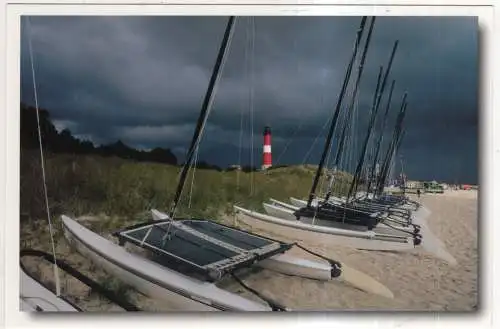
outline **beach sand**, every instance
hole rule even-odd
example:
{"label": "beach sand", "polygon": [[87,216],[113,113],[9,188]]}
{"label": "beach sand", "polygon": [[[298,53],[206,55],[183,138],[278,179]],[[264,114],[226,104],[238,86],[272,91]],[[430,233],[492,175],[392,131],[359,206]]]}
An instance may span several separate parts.
{"label": "beach sand", "polygon": [[[478,291],[477,191],[448,191],[443,194],[422,195],[419,201],[432,212],[426,221],[434,233],[445,244],[447,251],[454,256],[458,263],[455,267],[420,250],[413,252],[393,252],[363,251],[335,245],[333,237],[323,234],[304,232],[295,229],[262,222],[246,217],[243,223],[239,214],[236,222],[243,228],[250,229],[255,232],[291,241],[298,241],[303,245],[318,253],[344,262],[350,266],[371,276],[394,292],[394,300],[366,293],[338,282],[326,283],[274,274],[266,274],[267,280],[262,280],[256,275],[246,281],[259,291],[263,290],[284,304],[294,309],[369,310],[460,311],[472,311],[477,309]],[[294,247],[294,252],[305,257],[313,257]],[[251,223],[251,227],[244,223]]]}
{"label": "beach sand", "polygon": [[[470,311],[477,309],[478,298],[477,191],[448,191],[441,195],[422,195],[420,201],[432,212],[426,222],[446,246],[447,251],[457,259],[458,265],[454,267],[421,251],[393,252],[363,251],[336,245],[332,242],[333,237],[324,234],[312,233],[261,222],[247,218],[244,222],[240,216],[226,218],[227,223],[271,237],[290,242],[296,241],[307,248],[326,256],[341,261],[355,269],[369,275],[390,289],[394,295],[394,300],[367,293],[341,282],[324,282],[283,275],[267,270],[254,271],[241,277],[246,284],[267,296],[294,310],[365,310]],[[92,294],[87,288],[77,284],[75,279],[62,278],[63,291],[72,296],[80,296],[73,299],[87,311],[117,311],[121,310]],[[70,261],[76,269],[111,287],[116,284],[111,278],[67,246],[64,239],[59,239],[57,253]],[[127,298],[142,309],[149,311],[176,311],[163,301],[153,300],[131,290],[126,290]],[[49,264],[38,263],[28,258],[24,263],[47,283],[53,275],[52,268]],[[223,284],[225,288],[256,300],[260,300],[233,281]],[[290,253],[319,261],[320,259],[294,247]],[[35,242],[34,233],[30,239]],[[35,243],[31,247],[39,247]]]}

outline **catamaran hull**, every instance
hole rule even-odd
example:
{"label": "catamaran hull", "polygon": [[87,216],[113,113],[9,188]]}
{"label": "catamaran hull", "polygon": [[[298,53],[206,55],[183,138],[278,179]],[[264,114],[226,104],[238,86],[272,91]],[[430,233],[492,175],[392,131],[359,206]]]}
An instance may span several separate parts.
{"label": "catamaran hull", "polygon": [[213,284],[192,279],[125,250],[124,248],[110,241],[87,229],[69,217],[63,216],[64,233],[69,242],[83,255],[98,264],[110,274],[115,276],[125,283],[147,296],[165,301],[172,310],[193,311],[270,311],[271,309],[266,305],[251,301],[235,294],[220,289]]}
{"label": "catamaran hull", "polygon": [[321,233],[331,235],[332,239],[327,241],[337,245],[341,245],[357,249],[377,251],[414,251],[423,249],[432,254],[436,257],[444,260],[450,264],[455,266],[456,262],[453,256],[446,251],[444,244],[435,237],[429,229],[425,222],[421,222],[421,231],[424,238],[421,245],[415,247],[411,238],[403,239],[397,241],[380,240],[380,237],[385,238],[383,235],[381,236],[372,231],[354,231],[325,226],[317,224],[304,223],[293,218],[285,219],[246,209],[238,206],[234,206],[234,210],[248,217],[241,217],[241,219],[251,225],[254,225],[259,222],[273,224],[286,227],[304,232],[305,231],[313,233]]}
{"label": "catamaran hull", "polygon": [[80,310],[62,298],[58,297],[51,291],[45,287],[29,275],[21,268],[20,275],[20,311],[25,312],[79,312]]}
{"label": "catamaran hull", "polygon": [[288,227],[295,229],[312,232],[328,234],[336,238],[331,240],[335,244],[343,245],[359,249],[386,251],[413,250],[414,248],[413,244],[409,238],[399,242],[376,240],[376,234],[372,231],[357,231],[337,228],[329,226],[323,226],[318,224],[306,223],[296,220],[295,217],[286,219],[249,210],[238,206],[234,206],[235,210],[247,216],[260,221]]}

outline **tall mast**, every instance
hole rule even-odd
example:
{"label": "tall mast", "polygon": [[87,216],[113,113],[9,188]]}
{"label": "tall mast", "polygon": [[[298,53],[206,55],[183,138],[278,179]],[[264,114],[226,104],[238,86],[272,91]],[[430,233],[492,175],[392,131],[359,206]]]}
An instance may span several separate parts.
{"label": "tall mast", "polygon": [[[373,121],[375,116],[374,116],[376,112],[374,111],[376,106],[377,98],[381,88],[382,77],[383,71],[383,66],[380,66],[379,72],[378,74],[376,87],[372,102],[371,115],[371,119],[370,117],[368,131],[370,131],[373,124],[371,121]],[[348,200],[354,185],[359,178],[362,172],[362,166],[359,165],[359,160],[353,176],[353,180],[351,183],[349,191],[347,200]],[[367,140],[363,145],[364,148],[365,150],[367,145]],[[364,150],[363,149],[362,153],[367,151]]]}
{"label": "tall mast", "polygon": [[[358,74],[356,78],[354,91],[352,96],[351,101],[347,110],[347,117],[344,125],[342,131],[338,147],[337,147],[334,164],[334,170],[336,170],[339,164],[340,160],[340,156],[342,155],[345,141],[346,137],[347,129],[350,125],[350,122],[354,105],[359,88],[366,58],[376,17],[372,17],[365,45],[360,62],[358,69]],[[332,184],[330,185],[325,198],[325,202],[327,202],[331,194]]]}
{"label": "tall mast", "polygon": [[308,209],[311,205],[312,201],[314,197],[317,186],[324,164],[327,155],[330,148],[334,130],[335,130],[338,119],[339,114],[342,101],[349,81],[354,61],[358,51],[359,46],[366,22],[368,16],[363,16],[358,30],[356,39],[351,59],[347,68],[345,75],[344,80],[331,123],[330,129],[326,140],[325,145],[321,159],[317,170],[315,176],[311,189],[307,205]]}
{"label": "tall mast", "polygon": [[386,175],[387,175],[388,167],[391,160],[393,154],[397,146],[399,145],[402,126],[403,121],[406,113],[407,104],[406,99],[408,94],[405,92],[402,103],[400,112],[399,112],[394,129],[393,138],[387,150],[386,156],[381,172],[380,178],[377,185],[377,195],[382,193]]}
{"label": "tall mast", "polygon": [[234,28],[235,16],[230,16],[228,21],[213,71],[200,113],[197,124],[185,162],[181,172],[174,199],[171,208],[169,216],[172,220],[174,217],[175,211],[184,187],[185,180],[195,152],[200,141],[202,133],[214,100],[214,91],[220,79],[222,69],[226,59]]}
{"label": "tall mast", "polygon": [[383,138],[384,132],[386,126],[388,114],[389,111],[392,98],[393,90],[394,90],[395,80],[393,80],[391,84],[391,86],[385,111],[382,125],[379,138],[377,142],[374,157],[370,175],[369,177],[367,189],[367,195],[370,191],[373,177],[374,177],[376,165],[377,165],[380,149]]}
{"label": "tall mast", "polygon": [[[388,172],[387,177],[389,177],[389,182],[394,182],[395,178],[394,176],[396,172],[396,161],[394,160],[396,156],[399,152],[399,150],[403,137],[404,139],[405,130],[402,130],[401,133],[398,143],[391,156],[391,158]],[[376,183],[377,187],[379,183],[379,180],[383,178],[379,176]]]}
{"label": "tall mast", "polygon": [[350,187],[346,201],[348,202],[350,197],[355,189],[357,189],[360,177],[362,166],[365,158],[367,147],[370,137],[376,115],[379,107],[380,101],[386,85],[388,76],[391,69],[396,50],[399,42],[400,41],[396,40],[393,47],[389,61],[388,67],[386,71],[380,88],[380,92],[378,93],[376,103],[374,108],[372,108],[372,114],[370,120],[369,128],[366,136],[361,155],[359,159],[355,175]]}
{"label": "tall mast", "polygon": [[[401,144],[401,142],[404,136],[404,132],[402,129],[398,134],[398,135],[394,144],[394,148],[393,146],[391,151],[387,155],[388,157],[386,161],[385,166],[379,180],[377,184],[377,188],[376,193],[380,195],[383,191],[384,186],[386,182],[387,177],[389,170],[389,165],[392,161],[396,161],[394,158],[396,154],[397,154]],[[405,105],[405,110],[406,112],[407,103]]]}

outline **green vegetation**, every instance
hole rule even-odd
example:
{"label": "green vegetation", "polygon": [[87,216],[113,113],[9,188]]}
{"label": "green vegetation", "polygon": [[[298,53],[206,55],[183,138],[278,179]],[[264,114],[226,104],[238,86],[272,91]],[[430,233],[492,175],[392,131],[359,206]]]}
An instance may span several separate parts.
{"label": "green vegetation", "polygon": [[[96,155],[84,155],[46,154],[47,187],[52,216],[58,216],[63,213],[73,216],[90,215],[106,215],[118,218],[136,219],[151,208],[168,211],[174,194],[180,169],[176,166],[157,163],[139,162],[112,157],[103,157]],[[310,166],[279,167],[265,172],[220,171],[205,169],[196,169],[189,208],[189,200],[193,170],[189,174],[177,213],[180,217],[187,215],[215,219],[222,214],[232,213],[232,206],[236,204],[256,210],[262,210],[262,202],[271,198],[287,201],[290,196],[307,197],[316,167]],[[45,219],[45,208],[42,177],[38,151],[21,151],[21,219]],[[339,174],[337,195],[346,193],[351,177],[345,174]],[[118,225],[116,219],[113,223]]]}
{"label": "green vegetation", "polygon": [[[116,296],[119,300],[128,302],[132,302],[131,293],[135,290],[131,287],[119,280],[113,277],[106,275],[104,275],[99,277],[97,281],[103,288],[114,292]],[[90,295],[95,294],[100,298],[103,298],[103,296],[93,290],[90,290]]]}

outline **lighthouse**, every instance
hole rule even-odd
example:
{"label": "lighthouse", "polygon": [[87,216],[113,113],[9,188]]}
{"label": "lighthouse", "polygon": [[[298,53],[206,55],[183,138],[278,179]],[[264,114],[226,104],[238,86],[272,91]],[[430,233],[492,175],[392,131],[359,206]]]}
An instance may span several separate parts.
{"label": "lighthouse", "polygon": [[271,131],[270,127],[266,126],[264,129],[263,135],[264,139],[263,148],[263,159],[262,170],[265,170],[272,166],[271,142]]}

